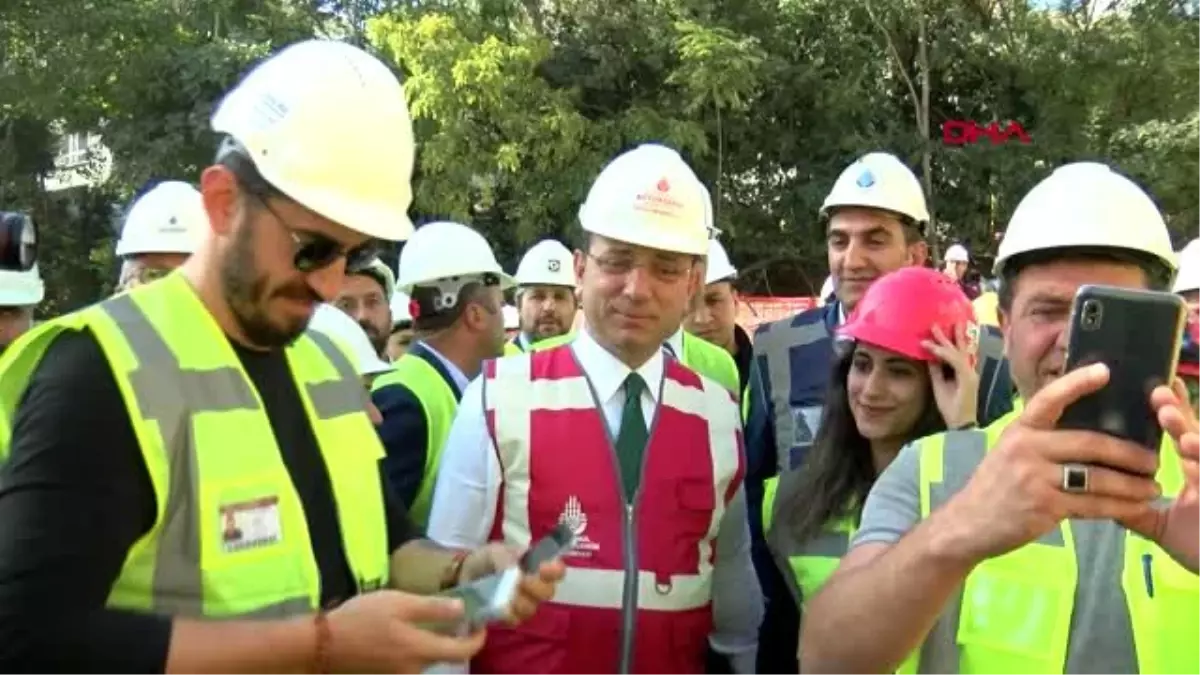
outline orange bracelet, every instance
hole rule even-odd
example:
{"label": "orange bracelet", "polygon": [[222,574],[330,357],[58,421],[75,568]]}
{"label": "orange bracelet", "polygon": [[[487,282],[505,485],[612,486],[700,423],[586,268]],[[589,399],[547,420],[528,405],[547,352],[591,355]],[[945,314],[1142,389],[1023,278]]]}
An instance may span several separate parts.
{"label": "orange bracelet", "polygon": [[314,622],[316,630],[316,643],[312,673],[325,674],[330,672],[329,657],[330,645],[332,637],[328,622],[327,615],[324,610],[319,610],[314,618]]}

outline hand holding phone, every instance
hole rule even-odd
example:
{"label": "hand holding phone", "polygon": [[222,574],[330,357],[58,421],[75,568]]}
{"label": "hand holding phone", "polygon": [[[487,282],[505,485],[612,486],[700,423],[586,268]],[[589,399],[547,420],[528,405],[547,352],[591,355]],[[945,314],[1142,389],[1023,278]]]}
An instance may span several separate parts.
{"label": "hand holding phone", "polygon": [[520,564],[521,570],[526,574],[536,574],[541,565],[563,555],[573,547],[575,537],[574,532],[569,526],[560,523],[546,536],[540,540],[522,556]]}
{"label": "hand holding phone", "polygon": [[1150,403],[1150,395],[1154,388],[1171,382],[1176,367],[1187,309],[1181,298],[1170,293],[1085,284],[1076,294],[1070,321],[1065,371],[1100,362],[1109,367],[1110,378],[1106,387],[1080,399],[1066,408],[1059,420],[1059,428],[1091,430],[1132,441],[1153,452],[1158,452],[1164,432]]}
{"label": "hand holding phone", "polygon": [[515,566],[505,570],[441,592],[437,596],[461,600],[464,609],[462,621],[444,624],[430,624],[421,626],[435,632],[454,634],[479,630],[491,622],[501,620],[506,616],[509,606],[516,597],[521,577],[521,570]]}

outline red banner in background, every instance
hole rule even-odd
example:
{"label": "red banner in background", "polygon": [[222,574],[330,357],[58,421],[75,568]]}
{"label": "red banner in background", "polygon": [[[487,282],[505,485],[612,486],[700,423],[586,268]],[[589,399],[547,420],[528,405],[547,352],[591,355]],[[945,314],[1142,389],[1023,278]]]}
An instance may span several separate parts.
{"label": "red banner in background", "polygon": [[758,324],[766,323],[789,317],[815,306],[818,298],[811,297],[744,296],[740,297],[741,302],[739,306],[736,321],[752,336]]}

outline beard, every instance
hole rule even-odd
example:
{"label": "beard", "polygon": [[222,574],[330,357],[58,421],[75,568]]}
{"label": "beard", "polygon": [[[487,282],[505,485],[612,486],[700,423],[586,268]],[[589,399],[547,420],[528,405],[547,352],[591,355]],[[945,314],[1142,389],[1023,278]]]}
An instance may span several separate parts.
{"label": "beard", "polygon": [[370,342],[377,355],[386,359],[387,346],[390,335],[390,332],[385,331],[365,320],[360,320],[359,325],[367,335]]}
{"label": "beard", "polygon": [[220,269],[220,278],[233,316],[242,332],[252,345],[270,348],[284,347],[295,341],[307,328],[308,320],[272,320],[268,312],[269,301],[275,298],[292,298],[317,304],[322,302],[308,286],[302,283],[291,283],[272,289],[267,275],[259,269],[254,252],[252,230],[249,223],[243,223],[235,237],[232,249],[222,262]]}

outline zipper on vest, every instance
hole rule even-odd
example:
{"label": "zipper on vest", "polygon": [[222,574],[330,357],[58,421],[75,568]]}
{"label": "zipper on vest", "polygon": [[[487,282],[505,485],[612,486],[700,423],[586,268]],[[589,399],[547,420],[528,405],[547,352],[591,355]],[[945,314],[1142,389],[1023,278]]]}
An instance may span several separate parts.
{"label": "zipper on vest", "polygon": [[[624,554],[624,577],[622,611],[621,653],[617,672],[624,674],[632,673],[638,610],[639,566],[637,555],[637,545],[636,508],[640,500],[650,442],[648,437],[646,452],[643,452],[639,469],[639,480],[631,500],[625,501],[623,491],[620,498],[625,502],[624,535],[625,539]],[[620,492],[620,482],[617,488]],[[653,418],[657,419],[657,412]],[[651,429],[655,426],[652,422]]]}
{"label": "zipper on vest", "polygon": [[624,577],[621,625],[621,650],[618,668],[618,673],[633,673],[632,664],[636,628],[638,575],[637,546],[634,504],[640,491],[640,485],[634,496],[634,503],[625,502],[623,533],[625,538],[624,555],[625,573]]}

